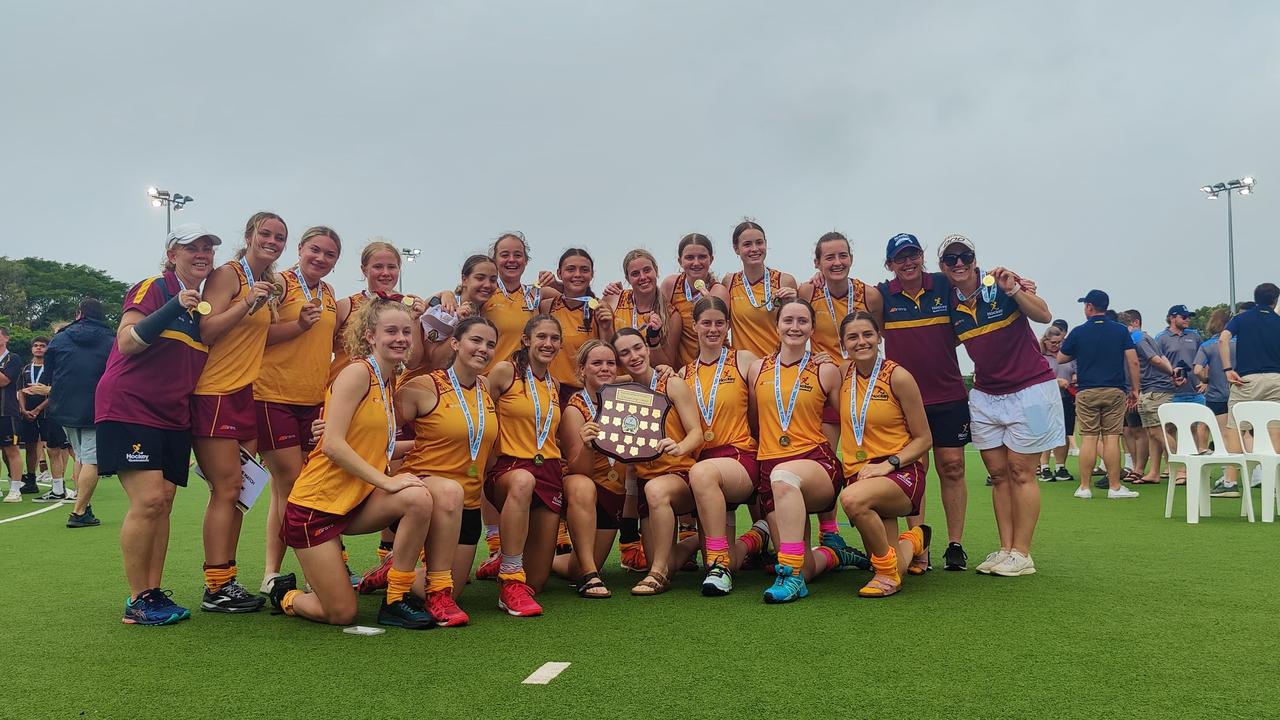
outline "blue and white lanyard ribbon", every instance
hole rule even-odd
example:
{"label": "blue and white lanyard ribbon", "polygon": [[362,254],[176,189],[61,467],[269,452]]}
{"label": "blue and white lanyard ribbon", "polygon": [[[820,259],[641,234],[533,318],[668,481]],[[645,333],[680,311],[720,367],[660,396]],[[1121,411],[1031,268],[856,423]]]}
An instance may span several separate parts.
{"label": "blue and white lanyard ribbon", "polygon": [[246,257],[241,257],[239,261],[245,275],[247,284],[250,288],[255,284],[255,278]]}
{"label": "blue and white lanyard ribbon", "polygon": [[396,436],[395,413],[388,390],[387,385],[383,377],[378,363],[371,358],[366,357],[365,361],[370,366],[374,373],[379,386],[380,395],[383,402],[386,419],[388,436],[386,454],[388,461],[390,461],[394,452]]}
{"label": "blue and white lanyard ribbon", "polygon": [[459,382],[452,367],[447,370],[447,375],[460,404],[467,428],[470,457],[473,462],[477,459],[478,453],[482,443],[485,430],[485,416],[483,391],[479,382],[476,382],[476,397],[478,421],[473,421],[471,413]]}
{"label": "blue and white lanyard ribbon", "polygon": [[867,392],[862,401],[860,410],[855,410],[856,405],[858,372],[854,366],[850,392],[849,409],[852,429],[855,441],[858,446],[862,446],[870,403],[882,365],[883,357],[878,355],[868,380]]}
{"label": "blue and white lanyard ribbon", "polygon": [[700,374],[696,369],[694,374],[696,398],[700,412],[706,426],[711,427],[719,384],[719,380],[727,358],[728,352],[727,348],[722,348],[713,377],[709,399],[704,405],[704,395],[700,379]]}
{"label": "blue and white lanyard ribbon", "polygon": [[[848,359],[848,354],[840,337],[839,337],[841,321],[844,315],[837,319],[833,300],[828,287],[824,282],[823,290],[825,301],[832,319],[836,334],[836,343],[840,350],[843,359]],[[852,309],[852,297],[853,287],[851,283],[846,298],[846,317]]]}
{"label": "blue and white lanyard ribbon", "polygon": [[[764,305],[766,309],[772,309],[772,299],[771,276],[769,268],[765,265],[763,278],[764,286]],[[743,286],[751,305],[755,308],[760,308],[761,304],[756,299],[751,286],[752,284],[748,279],[744,271],[741,276]]]}
{"label": "blue and white lanyard ribbon", "polygon": [[[29,368],[30,380],[30,384],[38,384],[43,375],[44,369],[44,364],[38,366],[33,362]],[[0,366],[3,366],[3,359],[0,359]],[[38,375],[36,371],[38,367],[40,371]]]}
{"label": "blue and white lanyard ribbon", "polygon": [[[537,308],[541,298],[541,291],[539,287],[524,284],[520,284],[520,290],[525,309],[531,311]],[[505,297],[509,300],[510,296],[503,283],[499,281],[498,285]]]}
{"label": "blue and white lanyard ribbon", "polygon": [[531,396],[534,409],[534,415],[537,449],[541,450],[550,432],[555,406],[555,391],[551,381],[549,368],[545,380],[549,394],[547,415],[544,423],[542,418],[541,405],[534,378],[531,368],[526,367],[526,388]]}
{"label": "blue and white lanyard ribbon", "polygon": [[797,368],[796,378],[792,388],[787,406],[784,411],[782,399],[780,370],[782,365],[780,355],[775,358],[774,376],[775,396],[775,401],[781,428],[784,433],[788,430],[793,416],[796,401],[801,384],[801,379],[810,357],[810,351],[805,351]]}
{"label": "blue and white lanyard ribbon", "polygon": [[585,388],[579,391],[579,394],[587,405],[590,415],[587,419],[589,421],[594,421],[597,417],[598,412],[594,402]]}
{"label": "blue and white lanyard ribbon", "polygon": [[[983,301],[990,303],[996,298],[998,287],[994,284],[989,287],[981,283],[981,280],[977,289],[971,294],[967,296],[957,287],[955,289],[956,294],[960,302],[966,302],[977,296],[981,295]],[[982,277],[981,272],[975,267],[975,275]]]}
{"label": "blue and white lanyard ribbon", "polygon": [[683,288],[685,299],[689,302],[695,302],[702,298],[702,293],[698,292],[694,298],[693,294],[694,292],[689,282],[687,274],[684,279]]}
{"label": "blue and white lanyard ribbon", "polygon": [[[305,298],[309,302],[314,298],[303,275],[299,267],[295,267],[293,271],[298,281]],[[318,286],[314,297],[322,299],[323,291],[323,281]]]}

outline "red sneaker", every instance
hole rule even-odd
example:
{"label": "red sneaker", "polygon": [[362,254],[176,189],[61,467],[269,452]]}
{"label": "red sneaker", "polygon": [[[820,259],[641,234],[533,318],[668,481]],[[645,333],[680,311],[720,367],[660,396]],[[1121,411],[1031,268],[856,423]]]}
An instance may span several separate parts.
{"label": "red sneaker", "polygon": [[475,574],[476,579],[481,580],[495,580],[499,572],[501,561],[501,557],[500,553],[493,553],[477,570]]}
{"label": "red sneaker", "polygon": [[499,608],[516,617],[528,617],[541,615],[543,611],[541,606],[534,599],[534,593],[531,587],[523,582],[511,580],[500,582]]}
{"label": "red sneaker", "polygon": [[434,618],[437,626],[450,627],[466,625],[469,621],[469,616],[454,602],[451,589],[427,593],[425,606]]}
{"label": "red sneaker", "polygon": [[392,554],[388,553],[379,565],[364,574],[356,586],[356,591],[360,594],[372,594],[379,590],[385,590],[388,583],[388,572],[392,565]]}
{"label": "red sneaker", "polygon": [[643,544],[638,541],[628,543],[624,543],[620,545],[621,564],[623,568],[633,572],[645,572],[648,568],[648,563],[644,553]]}

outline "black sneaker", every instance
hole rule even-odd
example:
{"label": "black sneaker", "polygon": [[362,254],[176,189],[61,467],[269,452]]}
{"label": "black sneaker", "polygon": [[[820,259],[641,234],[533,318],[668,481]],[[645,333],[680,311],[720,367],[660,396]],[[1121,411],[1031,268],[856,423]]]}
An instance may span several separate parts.
{"label": "black sneaker", "polygon": [[1108,474],[1105,468],[1100,466],[1092,470],[1091,475],[1095,477],[1101,476],[1104,477]]}
{"label": "black sneaker", "polygon": [[967,569],[967,555],[961,544],[957,542],[950,542],[947,546],[944,555],[944,569],[948,571],[963,571]]}
{"label": "black sneaker", "polygon": [[378,624],[416,630],[436,627],[435,619],[425,608],[422,601],[411,593],[407,593],[401,600],[394,603],[385,603],[380,607],[377,620]]}
{"label": "black sneaker", "polygon": [[1070,473],[1065,466],[1059,465],[1052,479],[1055,481],[1074,481],[1075,479]]}
{"label": "black sneaker", "polygon": [[1040,480],[1048,482],[1054,480],[1054,475],[1048,466],[1043,465],[1039,468],[1038,475]]}
{"label": "black sneaker", "polygon": [[71,528],[77,528],[98,526],[102,523],[93,513],[91,505],[86,507],[85,512],[79,515],[73,512],[69,514],[66,527]]}
{"label": "black sneaker", "polygon": [[273,579],[269,593],[269,597],[271,604],[275,610],[274,614],[278,614],[283,613],[282,603],[285,595],[289,592],[297,589],[297,582],[295,574],[291,573],[286,575],[280,575]]}
{"label": "black sneaker", "polygon": [[1100,478],[1094,482],[1094,487],[1100,489],[1109,489],[1109,479],[1105,475]]}
{"label": "black sneaker", "polygon": [[68,499],[65,491],[60,493],[56,493],[52,490],[49,490],[33,499],[33,502],[40,503],[62,502]]}
{"label": "black sneaker", "polygon": [[994,485],[994,481],[992,477],[988,475],[985,481],[985,485],[989,487]]}
{"label": "black sneaker", "polygon": [[215,592],[210,592],[206,586],[200,610],[208,612],[240,613],[256,612],[262,608],[266,599],[251,594],[234,578]]}
{"label": "black sneaker", "polygon": [[31,494],[39,494],[40,490],[36,482],[36,479],[34,475],[24,475],[22,478],[22,485],[20,491],[20,493],[24,495]]}

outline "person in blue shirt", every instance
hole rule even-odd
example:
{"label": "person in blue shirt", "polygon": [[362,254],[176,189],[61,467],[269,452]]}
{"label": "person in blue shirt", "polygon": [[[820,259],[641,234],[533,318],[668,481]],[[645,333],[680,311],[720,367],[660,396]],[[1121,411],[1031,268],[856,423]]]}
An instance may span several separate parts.
{"label": "person in blue shirt", "polygon": [[[1106,292],[1094,289],[1078,301],[1083,302],[1086,322],[1070,331],[1057,357],[1061,364],[1075,360],[1077,384],[1076,421],[1081,433],[1080,464],[1081,468],[1092,468],[1097,454],[1098,438],[1102,437],[1103,457],[1108,476],[1108,499],[1133,499],[1139,494],[1121,484],[1121,462],[1120,437],[1123,431],[1125,414],[1137,406],[1140,387],[1139,362],[1128,328],[1104,316],[1110,301]],[[1082,471],[1075,497],[1085,499],[1092,497],[1088,474]]]}
{"label": "person in blue shirt", "polygon": [[[1219,354],[1227,380],[1231,386],[1228,403],[1228,427],[1234,431],[1236,425],[1230,410],[1238,402],[1256,400],[1280,402],[1280,318],[1276,313],[1277,300],[1280,296],[1280,287],[1273,283],[1262,283],[1253,290],[1256,306],[1233,317],[1219,336]],[[1273,444],[1280,447],[1280,429],[1273,426],[1271,430]],[[1238,338],[1236,345],[1236,358],[1234,363],[1229,356],[1233,338]]]}
{"label": "person in blue shirt", "polygon": [[[1206,405],[1214,412],[1229,452],[1240,452],[1237,433],[1227,431],[1227,405],[1230,387],[1225,375],[1222,359],[1218,351],[1219,336],[1229,318],[1228,311],[1223,307],[1213,312],[1206,326],[1209,339],[1203,342],[1197,352],[1193,367],[1196,378],[1206,386],[1205,395]],[[1214,486],[1210,493],[1211,497],[1239,497],[1238,480],[1238,469],[1227,465],[1223,476]],[[1233,365],[1236,357],[1235,347],[1236,342],[1233,338],[1229,354]]]}

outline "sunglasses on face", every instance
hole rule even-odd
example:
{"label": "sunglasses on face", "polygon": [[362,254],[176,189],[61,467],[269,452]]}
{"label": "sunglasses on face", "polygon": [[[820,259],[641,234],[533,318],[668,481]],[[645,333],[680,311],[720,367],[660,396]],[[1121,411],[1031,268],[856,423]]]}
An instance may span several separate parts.
{"label": "sunglasses on face", "polygon": [[954,267],[958,264],[969,265],[973,263],[976,257],[974,253],[970,252],[965,252],[956,254],[951,253],[945,254],[941,257],[942,263],[948,267]]}
{"label": "sunglasses on face", "polygon": [[907,250],[893,257],[892,261],[897,264],[900,264],[917,260],[922,257],[923,253],[918,250]]}

